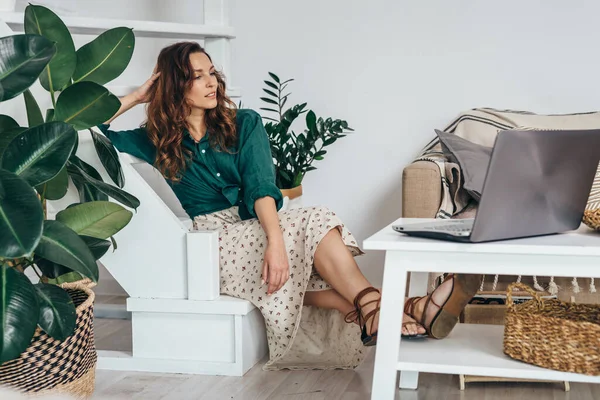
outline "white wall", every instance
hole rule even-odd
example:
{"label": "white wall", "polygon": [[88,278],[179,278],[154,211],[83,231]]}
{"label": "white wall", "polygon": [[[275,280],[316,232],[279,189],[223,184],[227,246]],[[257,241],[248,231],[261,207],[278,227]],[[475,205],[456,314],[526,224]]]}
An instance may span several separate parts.
{"label": "white wall", "polygon": [[[347,119],[356,132],[331,146],[324,160],[316,164],[319,169],[307,174],[304,184],[307,202],[327,205],[338,213],[360,241],[401,215],[401,170],[434,135],[433,129],[442,127],[461,110],[480,106],[521,109],[542,113],[576,112],[600,109],[600,90],[597,16],[600,12],[600,3],[592,1],[532,1],[506,0],[501,2],[467,1],[399,1],[319,0],[289,1],[265,0],[239,1],[235,2],[232,21],[237,33],[233,53],[233,78],[236,86],[242,86],[244,105],[259,108],[262,84],[268,70],[294,79],[291,102],[306,102],[319,115]],[[376,284],[381,280],[382,254],[371,253],[358,260],[362,269]]]}

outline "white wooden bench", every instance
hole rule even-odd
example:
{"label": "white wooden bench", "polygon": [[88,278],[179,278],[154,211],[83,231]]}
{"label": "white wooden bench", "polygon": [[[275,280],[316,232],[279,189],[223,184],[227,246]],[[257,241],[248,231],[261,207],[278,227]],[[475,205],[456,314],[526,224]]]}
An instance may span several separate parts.
{"label": "white wooden bench", "polygon": [[[100,261],[128,294],[127,309],[132,314],[132,353],[99,351],[98,369],[229,375],[241,376],[268,353],[263,316],[258,309],[247,301],[219,294],[219,272],[218,231],[191,231],[192,220],[181,215],[173,204],[174,195],[157,171],[143,161],[123,153],[119,153],[125,179],[125,190],[138,198],[141,203],[129,224],[115,236],[118,246],[117,251],[110,250]],[[97,157],[88,133],[81,132],[78,154],[107,177]]]}

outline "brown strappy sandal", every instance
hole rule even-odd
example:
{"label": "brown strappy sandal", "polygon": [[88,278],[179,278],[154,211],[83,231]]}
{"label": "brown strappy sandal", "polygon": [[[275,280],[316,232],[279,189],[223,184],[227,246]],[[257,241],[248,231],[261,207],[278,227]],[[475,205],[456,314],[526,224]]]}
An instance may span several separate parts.
{"label": "brown strappy sandal", "polygon": [[[377,331],[373,332],[374,317],[380,310],[381,295],[379,290],[373,287],[368,287],[357,294],[353,302],[355,309],[346,314],[345,319],[346,323],[352,323],[358,319],[358,325],[362,327],[361,338],[364,346],[374,346],[377,342]],[[369,301],[361,305],[360,302],[365,295],[372,292],[376,292],[380,294],[379,299]],[[376,308],[363,317],[362,312],[362,308],[372,303],[376,303]],[[366,325],[370,318],[371,321],[370,330],[372,334],[368,335]]]}
{"label": "brown strappy sandal", "polygon": [[[440,339],[445,338],[452,330],[458,321],[461,313],[468,303],[477,292],[481,281],[481,275],[461,274],[449,274],[442,284],[452,278],[452,289],[446,301],[440,306],[432,300],[433,294],[435,290],[429,296],[413,297],[406,300],[404,312],[412,318],[418,321],[414,313],[417,302],[427,297],[421,318],[420,323],[427,331],[427,335],[433,338]],[[439,309],[434,316],[429,326],[426,325],[426,318],[428,309],[431,303]]]}

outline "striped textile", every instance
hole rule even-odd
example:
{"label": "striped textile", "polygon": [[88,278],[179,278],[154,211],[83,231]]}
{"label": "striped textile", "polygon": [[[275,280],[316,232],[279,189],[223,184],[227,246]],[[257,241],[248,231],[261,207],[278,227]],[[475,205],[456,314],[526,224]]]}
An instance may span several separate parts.
{"label": "striped textile", "polygon": [[[531,113],[526,111],[500,110],[489,108],[475,108],[461,113],[442,130],[449,133],[453,133],[469,141],[485,146],[492,147],[496,136],[499,131],[513,128],[524,129],[585,129],[600,128],[600,112],[594,112],[571,114],[543,115]],[[445,219],[450,218],[465,209],[471,199],[467,192],[462,187],[462,180],[459,165],[449,162],[444,156],[437,135],[421,152],[414,161],[427,161],[435,163],[439,168],[441,177],[442,197],[439,209],[435,218]],[[600,168],[596,175],[588,203],[587,208],[592,209],[600,208]]]}

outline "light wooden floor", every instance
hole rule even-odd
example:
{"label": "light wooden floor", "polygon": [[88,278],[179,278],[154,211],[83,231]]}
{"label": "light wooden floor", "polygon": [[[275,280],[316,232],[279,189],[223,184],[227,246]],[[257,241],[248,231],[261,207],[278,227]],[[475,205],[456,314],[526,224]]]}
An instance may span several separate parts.
{"label": "light wooden floor", "polygon": [[[347,400],[370,399],[370,393],[375,352],[371,351],[364,363],[355,370],[313,371],[288,371],[266,372],[261,369],[264,362],[255,366],[243,377],[229,377],[107,371],[97,370],[95,399],[193,400],[273,400],[277,399],[294,400]],[[450,399],[473,400],[589,400],[600,399],[600,385],[572,383],[570,392],[565,392],[561,383],[467,383],[465,392],[459,390],[458,375],[421,374],[418,390],[398,391],[400,400],[441,400]],[[131,326],[128,320],[97,320],[94,326],[98,349],[116,349],[126,351],[130,350]]]}

